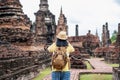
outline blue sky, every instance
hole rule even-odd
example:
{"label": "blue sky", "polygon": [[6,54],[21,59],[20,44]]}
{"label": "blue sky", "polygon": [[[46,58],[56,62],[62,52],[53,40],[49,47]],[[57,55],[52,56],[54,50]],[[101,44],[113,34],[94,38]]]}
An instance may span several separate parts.
{"label": "blue sky", "polygon": [[[91,33],[94,34],[95,34],[96,30],[96,28],[101,38],[102,30],[102,25],[108,22],[109,26],[110,34],[114,33],[113,32],[113,30],[117,30],[118,28],[118,23],[120,23],[120,0],[48,0],[49,5],[49,9],[56,17],[56,24],[60,13],[60,9],[62,5],[63,11],[63,12],[67,18],[67,23],[69,27],[69,36],[74,36],[75,34],[75,25],[78,24],[79,26],[79,35],[87,35],[85,34],[89,31],[87,30],[91,30]],[[39,10],[39,8],[40,0],[20,0],[23,6],[23,10],[25,14],[27,14],[32,21],[36,20],[35,19],[35,15],[33,14]]]}
{"label": "blue sky", "polygon": [[120,6],[120,0],[115,0],[117,4],[118,3]]}

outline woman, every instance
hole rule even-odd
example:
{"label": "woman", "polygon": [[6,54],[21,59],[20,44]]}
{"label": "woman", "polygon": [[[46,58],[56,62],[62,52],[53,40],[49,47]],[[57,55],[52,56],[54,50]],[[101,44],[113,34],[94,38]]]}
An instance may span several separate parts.
{"label": "woman", "polygon": [[54,51],[55,51],[57,47],[66,47],[66,53],[69,60],[69,62],[68,60],[65,66],[62,70],[58,70],[52,67],[52,80],[70,80],[70,64],[69,53],[74,52],[74,48],[73,47],[67,40],[67,36],[65,31],[61,31],[57,36],[57,40],[51,45],[48,47],[48,51],[54,53]]}

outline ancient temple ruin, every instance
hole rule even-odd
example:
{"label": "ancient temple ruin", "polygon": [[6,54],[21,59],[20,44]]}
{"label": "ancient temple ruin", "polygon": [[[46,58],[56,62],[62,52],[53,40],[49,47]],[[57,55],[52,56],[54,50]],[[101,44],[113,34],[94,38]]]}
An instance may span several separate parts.
{"label": "ancient temple ruin", "polygon": [[[102,39],[102,46],[95,49],[94,52],[94,56],[97,57],[104,57],[104,60],[108,63],[119,63],[119,55],[118,51],[119,51],[118,47],[116,47],[116,45],[111,44],[110,36],[108,28],[108,23],[104,24],[106,25],[103,25]],[[117,45],[119,43],[117,40]],[[119,39],[118,38],[118,40],[119,40]]]}
{"label": "ancient temple ruin", "polygon": [[[68,35],[68,29],[67,20],[61,8],[59,18],[57,26],[55,20],[55,16],[49,9],[48,0],[40,0],[39,10],[35,13],[36,20],[35,21],[33,25],[32,23],[26,14],[25,15],[22,9],[23,6],[22,6],[19,0],[0,0],[0,80],[29,80],[33,78],[43,69],[51,65],[50,63],[51,61],[51,54],[50,54],[46,51],[47,45],[51,44],[54,40],[56,35],[62,30],[67,32]],[[86,35],[79,36],[78,25],[76,25],[76,35],[68,38],[69,42],[74,46],[75,50],[75,52],[71,55],[71,60],[72,68],[86,68],[86,64],[84,64],[84,59],[86,58],[90,58],[90,55],[93,55],[94,52],[99,53],[98,51],[104,52],[106,57],[105,56],[105,60],[110,60],[115,62],[115,61],[117,57],[117,61],[119,60],[120,44],[120,25],[119,23],[118,32],[116,46],[111,48],[110,45],[110,39],[108,27],[108,23],[107,24],[103,25],[102,42],[102,49],[98,48],[100,46],[100,42],[97,32],[96,35],[91,34],[91,33],[90,29]],[[113,69],[114,73],[114,77],[117,78],[119,77],[119,68],[115,68]],[[94,50],[94,49],[98,49],[99,50]],[[110,53],[112,54],[107,54]]]}
{"label": "ancient temple ruin", "polygon": [[96,35],[91,34],[91,33],[90,29],[87,34],[82,36],[73,36],[69,37],[69,41],[71,42],[73,46],[78,46],[76,47],[84,48],[83,51],[85,48],[85,54],[86,52],[87,50],[90,55],[89,51],[92,52],[92,50],[93,50],[98,47],[100,46],[100,41],[98,36]]}
{"label": "ancient temple ruin", "polygon": [[35,14],[36,18],[35,25],[36,26],[35,29],[35,33],[37,37],[36,40],[38,45],[41,44],[51,44],[53,41],[55,37],[56,31],[56,30],[55,15],[51,13],[49,9],[48,0],[40,0],[40,3],[39,8],[40,8]]}
{"label": "ancient temple ruin", "polygon": [[[0,0],[0,37],[1,35],[0,40],[3,41],[13,43],[17,45],[19,45],[19,44],[16,43],[18,42],[20,43],[25,41],[28,43],[24,43],[26,44],[29,44],[30,32],[30,28],[32,24],[30,20],[27,16],[27,15],[24,14],[22,8],[21,10],[22,6],[19,1],[20,0]],[[20,44],[20,45],[24,45],[24,44]]]}
{"label": "ancient temple ruin", "polygon": [[100,46],[100,41],[98,36],[96,35],[91,34],[91,33],[90,29],[87,34],[82,36],[78,36],[78,35],[70,37],[68,39],[73,46],[74,46],[75,50],[75,52],[71,54],[71,58],[72,56],[71,61],[71,65],[72,63],[71,67],[76,68],[81,68],[85,69],[86,68],[86,64],[84,62],[86,58],[90,58],[90,55],[93,55],[93,50],[98,47]]}
{"label": "ancient temple ruin", "polygon": [[22,6],[19,0],[0,0],[0,49],[0,80],[28,80],[36,76],[40,71],[40,69],[42,69],[49,65],[50,65],[50,54],[46,54],[48,53],[44,50],[44,45],[42,46],[37,46],[36,43],[37,36],[32,32],[31,31],[32,24],[29,18],[24,13],[22,9]]}
{"label": "ancient temple ruin", "polygon": [[[113,70],[113,80],[120,80],[120,59],[118,57],[119,61],[119,67],[114,67]],[[116,46],[118,49],[118,51],[117,51],[119,55],[117,56],[120,56],[120,22],[118,25],[118,33],[116,42]]]}

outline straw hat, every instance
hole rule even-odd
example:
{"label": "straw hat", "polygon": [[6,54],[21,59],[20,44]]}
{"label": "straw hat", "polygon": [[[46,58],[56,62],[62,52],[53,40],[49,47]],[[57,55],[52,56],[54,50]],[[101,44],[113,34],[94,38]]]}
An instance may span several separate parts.
{"label": "straw hat", "polygon": [[57,38],[62,40],[66,40],[68,37],[65,31],[62,31],[58,33]]}

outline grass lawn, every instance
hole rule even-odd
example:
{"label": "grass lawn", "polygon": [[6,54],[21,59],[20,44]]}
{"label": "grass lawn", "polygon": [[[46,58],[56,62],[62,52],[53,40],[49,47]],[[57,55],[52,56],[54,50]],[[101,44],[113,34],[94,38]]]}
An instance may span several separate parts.
{"label": "grass lawn", "polygon": [[113,67],[119,67],[119,64],[107,64]]}
{"label": "grass lawn", "polygon": [[49,68],[47,68],[41,72],[40,73],[37,77],[32,80],[41,80],[47,75],[51,73],[51,69]]}
{"label": "grass lawn", "polygon": [[107,63],[106,61],[102,61],[112,67],[119,67],[119,64],[115,63]]}
{"label": "grass lawn", "polygon": [[80,80],[112,80],[112,75],[108,74],[84,74],[80,76]]}

